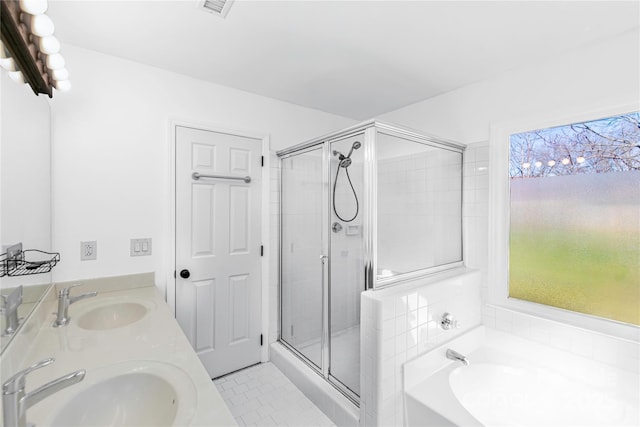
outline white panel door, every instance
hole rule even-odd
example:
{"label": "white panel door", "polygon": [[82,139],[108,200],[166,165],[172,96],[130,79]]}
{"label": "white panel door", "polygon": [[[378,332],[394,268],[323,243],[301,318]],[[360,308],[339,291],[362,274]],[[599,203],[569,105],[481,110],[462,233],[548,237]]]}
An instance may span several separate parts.
{"label": "white panel door", "polygon": [[[176,318],[211,376],[214,378],[256,363],[260,361],[261,327],[261,140],[241,136],[176,126]],[[251,182],[225,178],[207,177],[193,178],[193,173],[231,177],[251,177]]]}

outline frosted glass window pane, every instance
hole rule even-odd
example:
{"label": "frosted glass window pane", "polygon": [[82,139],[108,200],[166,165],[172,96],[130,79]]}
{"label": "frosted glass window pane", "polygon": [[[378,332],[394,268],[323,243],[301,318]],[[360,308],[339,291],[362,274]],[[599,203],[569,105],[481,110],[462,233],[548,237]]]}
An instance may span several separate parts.
{"label": "frosted glass window pane", "polygon": [[461,211],[462,207],[462,153],[423,144],[378,132],[376,145],[378,184],[378,230],[377,249],[378,277],[382,278],[462,261]]}
{"label": "frosted glass window pane", "polygon": [[509,296],[515,298],[632,324],[640,325],[640,144],[639,113],[512,135],[510,139],[510,166],[511,184],[509,275]]}

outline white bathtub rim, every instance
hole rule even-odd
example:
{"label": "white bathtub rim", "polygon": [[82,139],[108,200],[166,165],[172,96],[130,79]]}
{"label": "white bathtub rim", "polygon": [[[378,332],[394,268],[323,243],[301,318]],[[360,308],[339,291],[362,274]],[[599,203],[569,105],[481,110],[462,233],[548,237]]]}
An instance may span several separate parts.
{"label": "white bathtub rim", "polygon": [[[482,425],[456,398],[449,384],[449,373],[460,364],[445,358],[446,349],[450,348],[465,355],[471,355],[470,362],[474,363],[473,353],[482,347],[476,358],[484,362],[481,355],[484,350],[496,350],[503,355],[504,363],[510,363],[509,356],[531,363],[535,363],[546,369],[558,370],[561,375],[571,378],[589,382],[596,387],[603,380],[614,381],[616,385],[616,394],[623,401],[630,403],[633,410],[638,411],[637,397],[639,393],[640,376],[623,370],[521,338],[515,335],[482,326],[479,326],[423,355],[404,364],[403,369],[405,421],[407,418],[407,410],[410,398],[420,402],[429,402],[430,410],[437,413],[453,425]],[[562,360],[566,365],[561,370],[555,360]],[[538,353],[537,349],[545,350]]]}

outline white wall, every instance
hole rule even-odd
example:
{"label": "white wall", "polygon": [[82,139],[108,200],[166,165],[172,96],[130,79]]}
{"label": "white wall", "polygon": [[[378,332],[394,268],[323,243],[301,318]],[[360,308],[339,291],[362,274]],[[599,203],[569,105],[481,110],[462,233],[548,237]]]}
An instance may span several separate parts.
{"label": "white wall", "polygon": [[489,139],[490,124],[520,119],[529,115],[539,116],[543,114],[558,117],[605,106],[640,102],[640,33],[635,30],[600,43],[572,51],[564,55],[524,68],[510,71],[496,77],[381,115],[380,119],[419,129],[464,143],[485,141]]}
{"label": "white wall", "polygon": [[[53,101],[53,155],[54,245],[61,253],[62,261],[54,273],[54,281],[62,281],[156,271],[156,286],[165,289],[164,276],[174,265],[166,256],[166,246],[169,242],[170,152],[169,120],[173,118],[259,134],[270,135],[271,149],[279,149],[352,124],[351,120],[217,85],[77,47],[65,45],[64,53],[74,86],[70,92],[57,94]],[[148,257],[129,257],[129,238],[151,237],[153,241],[153,255]],[[97,240],[98,256],[96,261],[80,261],[80,241]]]}
{"label": "white wall", "polygon": [[[51,251],[51,196],[50,179],[51,175],[50,154],[50,118],[48,98],[46,95],[35,96],[30,87],[23,84],[19,85],[10,80],[4,69],[1,73],[1,122],[0,175],[1,186],[0,195],[0,244],[4,246],[22,242],[24,250],[36,249],[44,251]],[[0,283],[3,288],[49,283],[51,279],[51,274],[31,275],[0,278]],[[28,259],[37,260],[47,259],[30,252]]]}

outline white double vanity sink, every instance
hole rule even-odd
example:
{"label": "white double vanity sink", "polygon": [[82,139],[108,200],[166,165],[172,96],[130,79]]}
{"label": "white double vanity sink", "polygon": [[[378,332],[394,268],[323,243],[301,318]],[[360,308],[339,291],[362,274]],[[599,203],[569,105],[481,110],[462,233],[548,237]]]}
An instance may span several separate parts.
{"label": "white double vanity sink", "polygon": [[[58,308],[57,289],[51,288],[3,353],[1,367],[3,385],[18,372],[41,362],[41,366],[27,374],[25,392],[29,393],[49,382],[81,370],[86,371],[80,381],[53,393],[26,410],[26,421],[40,427],[51,426],[189,426],[225,426],[236,425],[234,419],[166,304],[151,280],[144,280],[139,285],[131,281],[103,280],[87,281],[86,285],[72,290],[71,296],[96,291],[97,296],[80,300],[69,307],[68,312],[70,320],[66,326],[53,327]],[[56,361],[44,361],[51,358]]]}

